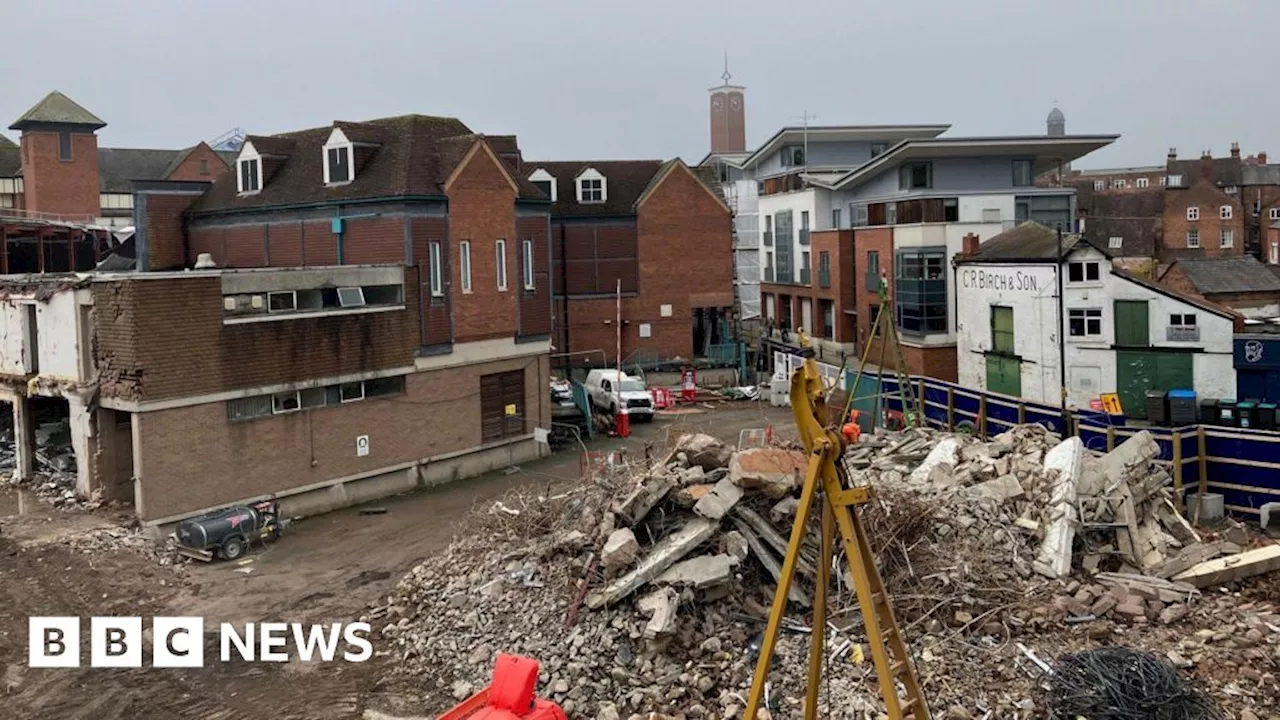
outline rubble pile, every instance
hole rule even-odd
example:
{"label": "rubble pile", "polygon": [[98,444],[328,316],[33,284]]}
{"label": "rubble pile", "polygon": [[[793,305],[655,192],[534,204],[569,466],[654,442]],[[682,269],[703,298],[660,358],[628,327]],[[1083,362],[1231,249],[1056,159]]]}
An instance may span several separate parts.
{"label": "rubble pile", "polygon": [[0,471],[10,485],[26,489],[56,507],[67,509],[82,508],[93,509],[101,505],[96,501],[83,502],[76,494],[76,479],[77,467],[72,445],[69,419],[63,418],[47,419],[36,425],[34,432],[36,444],[34,453],[35,463],[35,472],[30,482],[24,482],[13,477],[16,461],[12,420],[0,422],[0,458]]}
{"label": "rubble pile", "polygon": [[[740,716],[795,514],[806,459],[802,450],[780,445],[736,451],[707,435],[684,435],[662,461],[641,466],[624,463],[604,467],[578,486],[561,492],[515,493],[482,512],[447,552],[414,568],[367,618],[381,627],[382,647],[425,693],[428,711],[442,711],[484,684],[497,651],[529,655],[543,663],[539,688],[572,716],[613,718],[657,710],[691,718]],[[1144,432],[1104,457],[1089,457],[1078,439],[1060,440],[1039,426],[1020,426],[989,442],[922,429],[866,438],[842,458],[852,483],[873,485],[876,497],[860,511],[901,625],[909,640],[930,702],[954,717],[1043,717],[1043,669],[1027,659],[1038,651],[1049,659],[1102,641],[1170,652],[1175,624],[1219,623],[1231,606],[1197,601],[1201,591],[1176,577],[1229,545],[1203,542],[1177,512]],[[874,718],[882,709],[858,606],[842,556],[833,572],[828,643],[828,685],[819,697],[827,717]],[[771,679],[772,709],[790,717],[802,702],[817,547],[817,520],[814,516],[800,561]],[[1280,625],[1271,606],[1259,604],[1237,625],[1243,634],[1215,646],[1211,632],[1196,649],[1178,644],[1185,667],[1213,667],[1232,651],[1254,649],[1254,678],[1232,680],[1231,702],[1271,696],[1280,659]]]}

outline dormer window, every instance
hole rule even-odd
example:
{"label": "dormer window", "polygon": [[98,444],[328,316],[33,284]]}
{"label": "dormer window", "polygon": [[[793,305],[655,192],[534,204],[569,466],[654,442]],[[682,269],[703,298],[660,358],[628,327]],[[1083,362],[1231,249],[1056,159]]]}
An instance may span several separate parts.
{"label": "dormer window", "polygon": [[581,204],[592,204],[605,202],[607,198],[607,185],[604,176],[592,168],[588,168],[576,179],[578,200]]}
{"label": "dormer window", "polygon": [[335,127],[324,147],[324,181],[326,185],[339,185],[351,182],[354,178],[353,155],[353,144],[339,128]]}
{"label": "dormer window", "polygon": [[261,191],[262,168],[260,155],[251,142],[246,142],[242,148],[236,162],[237,189],[239,194],[243,195],[255,193]]}
{"label": "dormer window", "polygon": [[544,169],[540,168],[530,175],[528,179],[544,193],[553,202],[557,202],[557,184],[554,177]]}

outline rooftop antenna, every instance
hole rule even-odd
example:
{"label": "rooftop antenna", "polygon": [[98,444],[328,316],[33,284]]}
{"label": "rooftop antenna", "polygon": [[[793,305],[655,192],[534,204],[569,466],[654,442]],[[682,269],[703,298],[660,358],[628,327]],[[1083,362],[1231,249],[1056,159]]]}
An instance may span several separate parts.
{"label": "rooftop antenna", "polygon": [[722,75],[723,82],[725,86],[728,86],[731,78],[731,74],[729,70],[728,63],[727,49],[725,49],[724,54],[724,71]]}
{"label": "rooftop antenna", "polygon": [[801,119],[803,124],[803,168],[807,173],[808,163],[808,137],[809,121],[818,119],[818,115],[810,114],[806,109],[801,116],[793,116],[793,119]]}

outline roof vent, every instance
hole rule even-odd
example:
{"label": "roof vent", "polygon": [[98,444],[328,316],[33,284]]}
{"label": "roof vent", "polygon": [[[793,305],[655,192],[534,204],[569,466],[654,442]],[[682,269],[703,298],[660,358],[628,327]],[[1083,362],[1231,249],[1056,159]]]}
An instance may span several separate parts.
{"label": "roof vent", "polygon": [[197,260],[193,267],[197,270],[209,269],[213,269],[217,267],[210,253],[200,253],[197,258]]}

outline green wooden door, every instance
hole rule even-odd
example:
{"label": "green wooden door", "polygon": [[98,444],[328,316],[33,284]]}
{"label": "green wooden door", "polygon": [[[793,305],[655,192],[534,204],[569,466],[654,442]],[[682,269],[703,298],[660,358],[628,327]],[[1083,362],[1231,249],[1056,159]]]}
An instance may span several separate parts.
{"label": "green wooden door", "polygon": [[987,389],[992,392],[1007,394],[1017,397],[1021,397],[1021,360],[1015,353],[1013,307],[991,306],[991,327],[992,349],[986,356],[987,372]]}
{"label": "green wooden door", "polygon": [[1135,418],[1146,418],[1146,393],[1150,390],[1164,391],[1193,388],[1193,354],[1129,350],[1116,352],[1117,372],[1117,392],[1126,415]]}
{"label": "green wooden door", "polygon": [[1127,347],[1148,347],[1150,342],[1148,308],[1146,301],[1115,301],[1114,305],[1115,323],[1115,345]]}

